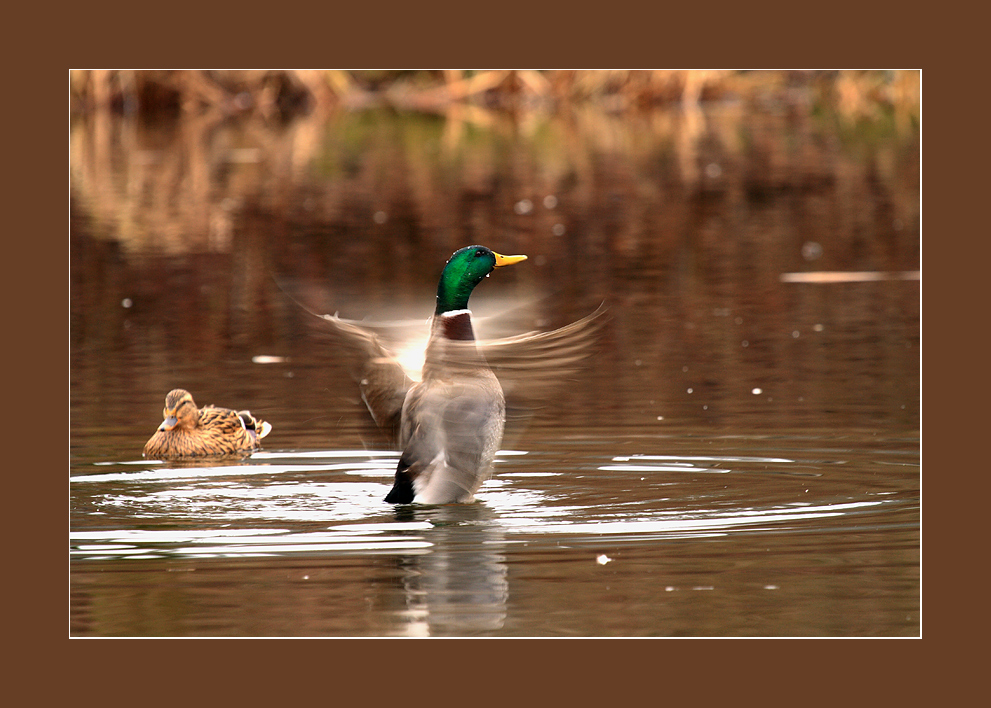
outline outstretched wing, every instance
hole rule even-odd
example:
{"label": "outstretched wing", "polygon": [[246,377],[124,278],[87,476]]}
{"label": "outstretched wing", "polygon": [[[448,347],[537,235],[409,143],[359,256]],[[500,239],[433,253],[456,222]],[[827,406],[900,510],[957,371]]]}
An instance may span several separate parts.
{"label": "outstretched wing", "polygon": [[545,332],[534,331],[509,337],[479,342],[479,347],[490,367],[500,381],[507,399],[515,406],[537,405],[551,397],[556,389],[586,365],[588,358],[594,354],[595,344],[608,317],[605,306],[601,305],[594,312],[581,319],[557,329]]}
{"label": "outstretched wing", "polygon": [[346,347],[350,349],[355,362],[353,374],[358,383],[362,397],[374,421],[383,429],[395,436],[399,424],[403,402],[407,392],[414,382],[408,374],[393,350],[385,345],[378,333],[370,327],[332,315],[324,315],[320,318],[326,322]]}
{"label": "outstretched wing", "polygon": [[[503,388],[507,407],[518,413],[533,410],[550,402],[557,391],[585,366],[604,325],[608,321],[607,308],[602,304],[595,311],[580,320],[551,331],[533,331],[506,337],[479,340],[474,343],[449,342],[443,349],[443,364],[453,373],[461,366],[471,370],[477,367],[477,353],[481,352]],[[352,375],[358,383],[362,398],[376,424],[397,442],[403,402],[412,385],[419,381],[430,324],[422,319],[383,322],[345,319],[336,314],[317,314],[287,293],[304,310],[312,315],[319,332],[331,337],[350,361]],[[487,331],[503,328],[512,316],[507,313],[474,319]]]}
{"label": "outstretched wing", "polygon": [[[309,320],[317,333],[332,340],[337,354],[342,354],[351,375],[357,383],[363,400],[376,424],[388,433],[393,440],[397,438],[402,405],[408,390],[414,382],[398,357],[396,348],[388,343],[393,340],[399,341],[403,333],[415,323],[409,321],[400,323],[382,323],[362,322],[342,318],[335,314],[318,314],[297,299],[272,276],[280,290],[302,310],[313,317]],[[425,329],[422,321],[417,323],[421,329]],[[391,337],[382,336],[388,332],[392,333]]]}

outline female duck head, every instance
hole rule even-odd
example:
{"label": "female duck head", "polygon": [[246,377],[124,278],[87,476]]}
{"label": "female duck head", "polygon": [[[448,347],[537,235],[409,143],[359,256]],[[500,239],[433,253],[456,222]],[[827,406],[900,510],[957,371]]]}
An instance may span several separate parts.
{"label": "female duck head", "polygon": [[495,268],[516,263],[526,259],[525,255],[506,256],[496,253],[483,246],[474,245],[460,249],[452,255],[442,273],[438,287],[435,315],[440,315],[451,311],[467,309],[469,297],[475,286]]}
{"label": "female duck head", "polygon": [[164,420],[159,429],[161,431],[170,431],[177,427],[184,429],[192,429],[196,427],[198,418],[198,410],[190,393],[182,389],[174,389],[167,394],[163,414]]}

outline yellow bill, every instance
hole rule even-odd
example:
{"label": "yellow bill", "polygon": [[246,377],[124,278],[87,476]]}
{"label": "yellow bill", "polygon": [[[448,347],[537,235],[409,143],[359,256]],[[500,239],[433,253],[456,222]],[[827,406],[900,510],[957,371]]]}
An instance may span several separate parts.
{"label": "yellow bill", "polygon": [[495,266],[498,267],[511,265],[527,259],[527,255],[515,255],[507,256],[492,252],[496,259]]}

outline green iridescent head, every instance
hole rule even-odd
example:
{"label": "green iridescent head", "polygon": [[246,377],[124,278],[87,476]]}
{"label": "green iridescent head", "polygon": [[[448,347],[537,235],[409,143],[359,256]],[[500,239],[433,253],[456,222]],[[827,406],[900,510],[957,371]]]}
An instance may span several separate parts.
{"label": "green iridescent head", "polygon": [[449,260],[443,271],[438,285],[436,315],[448,312],[467,309],[469,298],[475,286],[495,268],[516,263],[526,259],[525,255],[503,256],[483,246],[475,245],[457,250]]}

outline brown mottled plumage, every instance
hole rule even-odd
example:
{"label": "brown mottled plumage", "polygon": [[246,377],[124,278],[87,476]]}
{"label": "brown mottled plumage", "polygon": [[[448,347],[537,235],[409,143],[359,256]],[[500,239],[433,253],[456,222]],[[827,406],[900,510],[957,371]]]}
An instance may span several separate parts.
{"label": "brown mottled plumage", "polygon": [[249,411],[235,411],[210,405],[198,410],[190,393],[182,389],[175,389],[166,396],[163,413],[164,421],[145,446],[143,453],[146,458],[171,459],[192,457],[221,456],[245,454],[260,447],[259,440],[267,435],[273,428],[270,424],[252,416]]}

